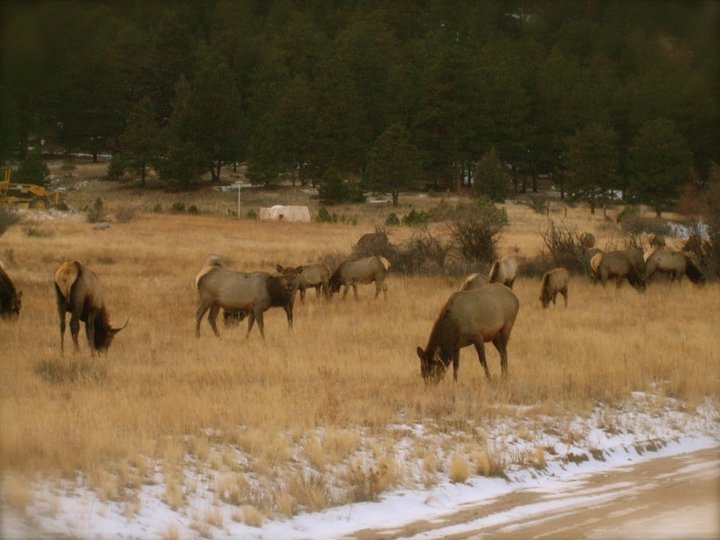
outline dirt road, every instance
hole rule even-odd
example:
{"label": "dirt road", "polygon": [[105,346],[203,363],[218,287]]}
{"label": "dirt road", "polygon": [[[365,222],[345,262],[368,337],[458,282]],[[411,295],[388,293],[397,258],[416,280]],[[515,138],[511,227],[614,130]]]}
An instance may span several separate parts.
{"label": "dirt road", "polygon": [[504,539],[529,538],[610,540],[615,539],[720,539],[720,450],[712,449],[670,457],[664,457],[571,480],[551,480],[540,489],[530,488],[517,491],[489,502],[465,507],[453,514],[430,521],[420,521],[390,530],[364,530],[356,537],[360,540],[395,538]]}

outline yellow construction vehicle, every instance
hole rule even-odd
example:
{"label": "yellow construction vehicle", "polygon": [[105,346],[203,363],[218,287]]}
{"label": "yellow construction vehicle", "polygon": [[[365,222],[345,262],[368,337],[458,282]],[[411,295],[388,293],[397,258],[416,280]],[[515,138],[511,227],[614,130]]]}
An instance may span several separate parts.
{"label": "yellow construction vehicle", "polygon": [[4,172],[2,181],[0,181],[0,205],[4,205],[16,207],[28,207],[33,209],[44,210],[48,208],[52,205],[60,205],[62,201],[60,193],[49,190],[43,186],[30,183],[15,183],[11,181],[12,175],[12,169],[7,168]]}

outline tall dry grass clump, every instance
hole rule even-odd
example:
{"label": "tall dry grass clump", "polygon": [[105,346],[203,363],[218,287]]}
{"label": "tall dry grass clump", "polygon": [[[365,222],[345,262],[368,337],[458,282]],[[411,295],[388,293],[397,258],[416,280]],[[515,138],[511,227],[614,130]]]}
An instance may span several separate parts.
{"label": "tall dry grass clump", "polygon": [[[376,500],[381,492],[403,483],[403,467],[393,453],[398,439],[387,431],[389,425],[424,426],[427,435],[443,434],[463,441],[488,419],[504,414],[528,416],[587,414],[597,402],[621,406],[635,390],[676,397],[692,405],[720,395],[716,331],[720,327],[719,286],[653,284],[643,295],[630,288],[595,287],[579,276],[570,283],[569,307],[541,310],[538,279],[520,278],[514,286],[522,306],[509,344],[509,379],[489,385],[471,347],[462,351],[457,385],[448,377],[437,386],[424,386],[414,348],[425,344],[434,320],[458,281],[444,277],[406,277],[390,274],[388,300],[373,300],[373,287],[360,287],[360,300],[296,303],[295,328],[289,332],[283,311],[273,308],[265,315],[266,342],[255,332],[246,340],[243,328],[221,329],[222,339],[216,339],[204,320],[199,340],[194,335],[196,296],[193,279],[209,253],[219,253],[235,271],[274,270],[276,264],[292,265],[315,261],[330,253],[349,253],[359,230],[349,225],[271,223],[204,216],[141,214],[129,222],[98,231],[82,221],[66,220],[37,225],[53,229],[54,235],[26,237],[16,228],[8,229],[2,240],[15,256],[14,280],[24,290],[22,315],[15,324],[0,324],[3,360],[0,364],[0,465],[5,473],[58,475],[73,478],[82,471],[106,498],[132,501],[133,492],[147,482],[163,482],[163,500],[173,508],[185,505],[190,488],[185,471],[195,469],[218,476],[218,499],[257,509],[259,517],[248,510],[239,518],[249,524],[261,523],[264,515],[319,509],[343,500]],[[107,355],[91,358],[81,333],[81,354],[61,356],[52,279],[53,271],[64,259],[79,260],[95,271],[105,288],[105,298],[112,322],[131,321],[116,338]],[[430,484],[449,466],[423,439],[413,443]],[[503,456],[481,451],[466,458],[469,474],[501,475]],[[491,346],[486,347],[491,373],[499,377],[499,356]],[[334,482],[344,478],[347,486],[359,485],[354,493],[338,493]],[[214,526],[220,519],[210,514],[198,517],[198,527]],[[267,480],[245,485],[236,479],[244,475]],[[297,469],[298,460],[311,464],[312,471]],[[23,490],[15,488],[17,504],[23,506]],[[504,238],[512,246],[511,228]],[[169,526],[163,536],[176,536]],[[372,464],[359,458],[373,455]],[[543,464],[539,454],[530,460]]]}

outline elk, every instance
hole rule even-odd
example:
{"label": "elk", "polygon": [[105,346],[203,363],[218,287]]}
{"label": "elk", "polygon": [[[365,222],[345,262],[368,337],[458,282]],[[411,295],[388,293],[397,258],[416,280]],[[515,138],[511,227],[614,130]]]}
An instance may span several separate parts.
{"label": "elk", "polygon": [[460,349],[469,345],[474,345],[487,379],[491,379],[485,356],[484,343],[491,341],[500,354],[502,376],[507,378],[508,368],[507,345],[519,308],[519,300],[511,290],[503,285],[498,283],[470,290],[456,292],[450,296],[435,322],[425,349],[418,347],[416,351],[421,363],[421,375],[426,382],[439,382],[452,361],[454,381],[457,381]]}
{"label": "elk", "polygon": [[103,289],[97,276],[87,267],[76,261],[64,261],[54,274],[54,280],[57,308],[60,321],[60,345],[61,351],[64,355],[64,337],[66,325],[65,321],[66,313],[70,313],[70,329],[76,354],[79,350],[78,337],[80,322],[84,323],[91,354],[106,352],[110,346],[115,335],[127,326],[129,318],[122,327],[114,328],[110,325],[108,313],[104,302]]}
{"label": "elk", "polygon": [[271,307],[277,306],[285,308],[290,328],[292,327],[293,311],[293,300],[297,287],[297,273],[301,271],[302,267],[294,269],[277,266],[279,274],[274,276],[266,272],[253,272],[249,273],[237,272],[225,268],[220,264],[213,263],[204,267],[195,278],[199,301],[196,316],[196,336],[200,337],[200,324],[203,317],[209,309],[208,321],[216,337],[220,336],[216,324],[216,320],[221,308],[226,312],[234,313],[239,312],[243,314],[227,316],[242,319],[247,313],[249,321],[247,336],[248,338],[256,320],[261,336],[265,339],[263,314]]}
{"label": "elk", "polygon": [[330,290],[332,294],[339,292],[341,287],[345,287],[342,298],[345,299],[351,286],[353,290],[356,301],[358,299],[357,286],[358,283],[367,284],[375,282],[376,290],[375,299],[382,290],[386,299],[387,297],[387,287],[384,282],[390,263],[386,258],[379,256],[372,256],[356,260],[349,260],[342,262],[329,279]]}
{"label": "elk", "polygon": [[7,320],[14,320],[19,317],[22,301],[22,291],[18,291],[9,276],[5,271],[0,261],[0,318]]}

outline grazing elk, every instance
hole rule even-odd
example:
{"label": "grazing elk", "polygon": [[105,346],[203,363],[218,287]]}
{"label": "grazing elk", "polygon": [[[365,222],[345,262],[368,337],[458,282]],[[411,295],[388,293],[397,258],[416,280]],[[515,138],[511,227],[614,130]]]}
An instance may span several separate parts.
{"label": "grazing elk", "polygon": [[487,285],[488,283],[487,279],[482,274],[478,273],[473,273],[467,277],[461,285],[459,289],[461,291],[465,290],[469,290]]}
{"label": "grazing elk", "polygon": [[321,292],[326,299],[330,299],[329,281],[331,273],[327,265],[319,263],[317,264],[308,264],[301,266],[302,269],[298,275],[298,288],[301,301],[305,300],[305,290],[309,288],[315,288],[317,297],[320,297]]}
{"label": "grazing elk", "polygon": [[506,378],[508,371],[507,345],[519,308],[519,300],[510,289],[500,284],[490,284],[482,287],[452,294],[441,311],[432,329],[426,349],[417,346],[417,354],[420,359],[422,377],[427,382],[439,382],[452,361],[454,381],[457,381],[460,349],[469,345],[474,345],[487,379],[492,379],[487,365],[484,346],[484,342],[492,342],[500,354],[502,375]]}
{"label": "grazing elk", "polygon": [[78,337],[80,322],[84,322],[91,355],[97,352],[105,352],[110,346],[115,335],[127,325],[129,318],[122,327],[116,328],[111,327],[107,310],[104,302],[103,289],[97,276],[88,268],[76,261],[64,261],[54,274],[54,281],[58,313],[60,321],[60,338],[61,352],[64,352],[65,317],[67,312],[71,313],[70,322],[70,329],[75,352],[79,352]]}
{"label": "grazing elk", "polygon": [[691,282],[695,284],[703,284],[705,279],[701,271],[684,252],[675,251],[665,247],[662,247],[655,250],[648,258],[646,262],[646,278],[648,282],[655,273],[658,272],[669,274],[672,282],[677,279],[679,285],[683,275],[687,275]]}
{"label": "grazing elk", "polygon": [[5,271],[0,261],[0,318],[7,320],[14,320],[19,317],[22,301],[22,291],[17,290],[9,276]]}
{"label": "grazing elk", "polygon": [[544,274],[541,282],[540,299],[543,308],[547,308],[552,300],[554,306],[558,292],[563,295],[565,308],[567,307],[568,297],[568,286],[570,275],[568,270],[562,267],[558,267],[548,271]]}
{"label": "grazing elk", "polygon": [[382,290],[386,299],[387,297],[387,287],[384,282],[390,263],[386,258],[378,256],[371,256],[357,260],[350,260],[342,262],[329,279],[330,293],[335,293],[339,292],[341,287],[345,287],[342,298],[345,299],[351,286],[353,290],[356,301],[358,299],[357,286],[358,283],[365,284],[375,282],[376,288],[375,299]]}
{"label": "grazing elk", "polygon": [[488,281],[491,283],[500,283],[512,289],[515,280],[517,275],[518,267],[518,262],[515,256],[507,256],[493,263],[489,275]]}
{"label": "grazing elk", "polygon": [[245,273],[229,270],[218,264],[211,264],[203,268],[196,277],[196,287],[198,292],[199,304],[196,314],[196,336],[200,336],[200,324],[203,317],[209,309],[208,321],[215,335],[219,337],[216,320],[221,308],[233,315],[228,315],[226,319],[234,317],[242,321],[246,313],[249,320],[247,334],[248,338],[256,320],[261,336],[265,339],[263,314],[271,307],[283,307],[286,313],[289,327],[292,327],[294,298],[297,287],[297,273],[303,269],[284,268],[278,265],[278,275],[272,275],[266,272],[257,272]]}
{"label": "grazing elk", "polygon": [[627,279],[631,286],[640,291],[644,291],[646,287],[645,274],[638,267],[637,254],[637,250],[628,250],[624,251],[615,251],[604,253],[599,253],[593,256],[591,260],[591,266],[593,270],[594,281],[600,280],[604,287],[609,279],[615,279],[618,289],[621,285],[623,280]]}

